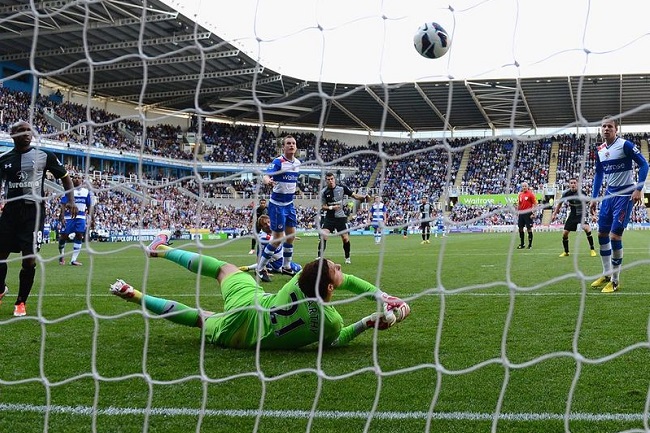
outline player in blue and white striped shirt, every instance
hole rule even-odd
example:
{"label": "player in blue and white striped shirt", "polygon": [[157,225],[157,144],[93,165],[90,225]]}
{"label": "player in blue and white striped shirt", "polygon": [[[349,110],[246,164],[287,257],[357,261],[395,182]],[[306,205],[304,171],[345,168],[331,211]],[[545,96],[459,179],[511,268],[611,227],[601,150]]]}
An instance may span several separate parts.
{"label": "player in blue and white striped shirt", "polygon": [[282,273],[289,275],[295,275],[295,271],[292,269],[293,245],[297,223],[296,212],[293,201],[296,190],[301,162],[295,157],[297,146],[295,138],[290,135],[283,137],[282,146],[282,155],[275,158],[267,168],[263,180],[264,184],[273,186],[268,207],[268,214],[271,221],[272,239],[262,250],[258,267],[261,273],[260,277],[265,281],[269,281],[268,274],[263,274],[266,266],[273,256],[275,249],[283,242],[283,260]]}
{"label": "player in blue and white striped shirt", "polygon": [[63,196],[61,200],[62,207],[63,229],[59,241],[59,264],[64,265],[65,263],[64,257],[66,241],[73,241],[73,253],[70,261],[70,265],[75,266],[80,266],[83,264],[77,260],[82,248],[88,224],[92,215],[92,209],[95,200],[93,194],[89,189],[82,185],[82,180],[80,176],[75,176],[72,181],[75,188],[73,192],[74,198],[74,204],[77,209],[77,213],[74,217],[65,205],[68,201],[68,196]]}
{"label": "player in blue and white striped shirt", "polygon": [[[598,198],[604,180],[607,186],[600,208],[598,224],[598,239],[600,247],[600,254],[603,266],[603,275],[591,284],[594,289],[604,286],[601,291],[605,293],[616,292],[619,288],[619,278],[623,255],[622,236],[631,216],[634,204],[640,203],[643,197],[643,191],[648,171],[648,163],[634,143],[617,136],[618,126],[616,120],[610,117],[605,117],[602,122],[601,129],[605,142],[597,147],[595,174],[592,193],[592,198]],[[597,204],[597,200],[592,200],[590,204],[591,213],[595,214]],[[638,179],[636,182],[633,163],[639,166]]]}
{"label": "player in blue and white striped shirt", "polygon": [[375,243],[379,244],[381,241],[383,229],[387,224],[387,208],[381,200],[381,196],[376,196],[373,204],[370,209],[371,226],[374,231],[374,235]]}

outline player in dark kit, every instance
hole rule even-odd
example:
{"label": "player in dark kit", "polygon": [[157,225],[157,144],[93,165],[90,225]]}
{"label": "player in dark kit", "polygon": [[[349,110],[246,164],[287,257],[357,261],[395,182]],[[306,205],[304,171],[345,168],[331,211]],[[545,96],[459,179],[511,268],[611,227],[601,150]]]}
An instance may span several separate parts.
{"label": "player in dark kit", "polygon": [[430,244],[430,222],[432,218],[432,208],[428,201],[427,197],[422,197],[421,202],[418,209],[419,216],[422,241],[421,244]]}
{"label": "player in dark kit", "polygon": [[586,193],[578,190],[578,180],[572,177],[569,181],[569,189],[563,193],[559,202],[553,212],[551,220],[554,220],[564,204],[568,203],[570,207],[569,215],[565,222],[562,240],[564,251],[559,257],[564,257],[569,256],[569,232],[575,232],[580,224],[586,234],[590,249],[590,254],[593,258],[597,256],[594,246],[594,242],[591,231],[591,227],[585,219],[586,202],[584,198],[588,197]]}
{"label": "player in dark kit", "polygon": [[36,268],[35,251],[39,250],[43,242],[43,231],[45,219],[45,209],[43,205],[45,172],[50,171],[55,178],[60,179],[68,197],[67,207],[72,215],[76,215],[77,209],[74,204],[73,184],[65,168],[52,152],[31,146],[32,134],[31,126],[26,121],[19,121],[11,126],[10,133],[14,143],[14,148],[0,156],[0,180],[5,182],[4,196],[5,204],[0,220],[0,302],[9,290],[5,284],[8,268],[6,261],[11,252],[22,252],[22,266],[19,276],[18,296],[14,308],[14,316],[26,316],[25,304],[33,286]]}
{"label": "player in dark kit", "polygon": [[252,237],[251,242],[251,250],[249,251],[249,255],[252,255],[256,253],[256,242],[257,234],[260,232],[261,228],[258,224],[259,218],[263,215],[268,215],[267,203],[266,199],[260,199],[259,205],[256,209],[255,230]]}
{"label": "player in dark kit", "polygon": [[360,195],[355,193],[348,187],[344,185],[336,185],[336,181],[333,173],[328,172],[325,177],[327,186],[321,192],[321,210],[325,211],[325,215],[321,229],[321,238],[319,242],[317,256],[322,257],[326,248],[327,239],[327,235],[335,232],[341,235],[346,264],[351,264],[350,251],[350,240],[347,231],[347,217],[344,211],[343,200],[344,196],[348,196],[359,200],[365,200],[366,196]]}

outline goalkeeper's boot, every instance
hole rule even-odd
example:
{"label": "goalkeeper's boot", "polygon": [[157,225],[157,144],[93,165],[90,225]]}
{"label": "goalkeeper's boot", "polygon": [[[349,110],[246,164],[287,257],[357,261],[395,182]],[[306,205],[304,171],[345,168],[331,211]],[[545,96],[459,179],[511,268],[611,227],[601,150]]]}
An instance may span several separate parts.
{"label": "goalkeeper's boot", "polygon": [[138,295],[140,292],[136,290],[130,285],[123,280],[117,278],[117,281],[111,285],[109,289],[112,294],[126,300],[130,300]]}
{"label": "goalkeeper's boot", "polygon": [[7,295],[9,291],[8,287],[5,284],[4,289],[0,295],[0,306],[2,303],[2,301],[5,295]]}
{"label": "goalkeeper's boot", "polygon": [[609,283],[610,283],[611,279],[609,276],[602,276],[590,284],[592,288],[599,288]]}
{"label": "goalkeeper's boot", "polygon": [[569,253],[567,252],[563,252],[558,256],[561,257],[568,257],[569,255]]}
{"label": "goalkeeper's boot", "polygon": [[592,257],[596,257],[597,255],[596,251],[593,248],[590,252],[590,256]]}
{"label": "goalkeeper's boot", "polygon": [[158,255],[156,251],[157,248],[162,245],[168,246],[171,244],[169,241],[171,237],[171,231],[165,230],[157,234],[153,241],[149,244],[146,250],[149,257],[157,257]]}
{"label": "goalkeeper's boot", "polygon": [[603,293],[612,293],[618,291],[619,287],[619,283],[614,281],[609,281],[611,282],[607,283],[601,291]]}

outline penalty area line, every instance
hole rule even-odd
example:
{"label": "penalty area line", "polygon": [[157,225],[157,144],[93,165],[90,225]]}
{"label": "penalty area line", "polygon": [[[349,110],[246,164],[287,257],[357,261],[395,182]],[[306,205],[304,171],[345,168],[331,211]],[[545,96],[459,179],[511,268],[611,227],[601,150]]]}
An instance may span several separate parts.
{"label": "penalty area line", "polygon": [[[114,416],[135,415],[174,416],[193,416],[243,418],[252,418],[260,416],[264,418],[284,418],[307,419],[311,417],[323,419],[368,419],[371,415],[373,419],[391,420],[418,419],[450,420],[465,421],[488,421],[494,419],[494,415],[489,413],[473,412],[436,412],[432,414],[420,411],[410,412],[376,412],[372,413],[363,411],[315,411],[312,415],[311,411],[295,410],[266,410],[261,412],[256,410],[205,410],[185,408],[122,408],[112,407],[101,409],[94,409],[88,406],[65,406],[55,405],[49,406],[39,405],[0,403],[0,412],[24,412],[60,414],[83,416],[100,415]],[[605,413],[601,414],[585,413],[572,413],[567,417],[572,421],[586,421],[591,422],[614,421],[638,421],[643,420],[643,414]],[[498,416],[499,420],[518,421],[560,421],[565,419],[565,414],[543,413],[503,413]]]}

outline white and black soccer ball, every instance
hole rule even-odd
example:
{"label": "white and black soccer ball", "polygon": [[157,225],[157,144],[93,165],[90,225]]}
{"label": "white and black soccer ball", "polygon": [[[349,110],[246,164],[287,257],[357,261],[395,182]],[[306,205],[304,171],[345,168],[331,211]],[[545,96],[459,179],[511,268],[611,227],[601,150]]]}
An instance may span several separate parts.
{"label": "white and black soccer ball", "polygon": [[451,39],[447,32],[438,24],[434,22],[428,22],[419,27],[414,36],[414,46],[418,53],[424,57],[431,59],[436,59],[441,57],[447,53],[451,43]]}

